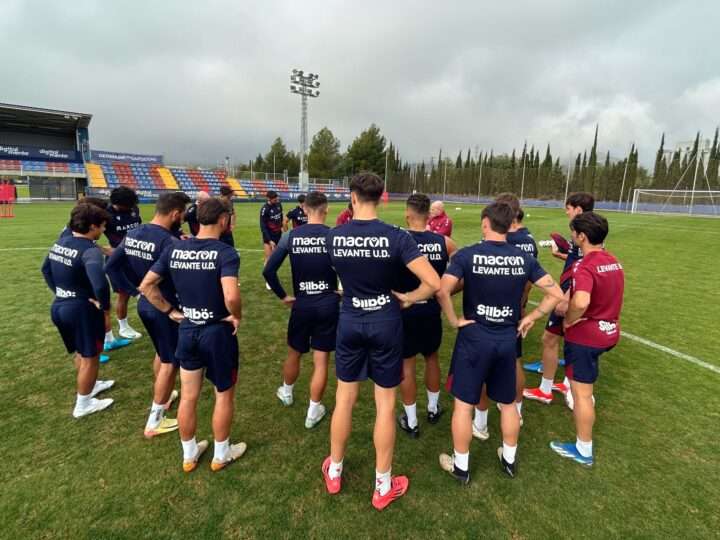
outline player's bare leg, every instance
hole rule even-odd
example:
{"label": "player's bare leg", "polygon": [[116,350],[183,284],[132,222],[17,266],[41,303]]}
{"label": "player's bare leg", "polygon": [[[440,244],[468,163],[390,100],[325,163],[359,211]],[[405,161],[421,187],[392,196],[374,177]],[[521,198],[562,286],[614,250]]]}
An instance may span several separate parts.
{"label": "player's bare leg", "polygon": [[300,359],[303,354],[288,346],[288,351],[286,359],[283,365],[283,384],[276,390],[276,395],[281,402],[286,406],[292,405],[294,401],[293,391],[295,383],[299,375],[300,369]]}
{"label": "player's bare leg", "polygon": [[480,401],[475,405],[474,418],[472,424],[472,436],[480,440],[484,441],[489,439],[488,421],[489,405],[490,403],[487,394],[487,390],[485,385],[482,386]]}
{"label": "player's bare leg", "polygon": [[98,355],[91,357],[83,357],[78,354],[75,358],[75,364],[77,371],[76,386],[77,392],[76,403],[73,412],[73,417],[78,418],[103,410],[108,407],[113,403],[113,399],[97,399],[93,396],[113,385],[113,381],[98,381],[102,383],[109,383],[106,387],[98,389],[96,384],[99,367],[99,359]]}
{"label": "player's bare leg", "polygon": [[417,411],[416,396],[417,392],[416,377],[416,357],[412,356],[403,360],[403,378],[400,384],[401,399],[402,399],[404,411],[398,416],[397,420],[402,430],[412,437],[416,439],[419,435],[419,429],[417,415]]}
{"label": "player's bare leg", "polygon": [[321,402],[326,387],[328,372],[329,352],[319,351],[315,350],[313,353],[313,371],[310,383],[310,399],[305,422],[305,427],[310,429],[316,426],[326,414],[326,408]]}

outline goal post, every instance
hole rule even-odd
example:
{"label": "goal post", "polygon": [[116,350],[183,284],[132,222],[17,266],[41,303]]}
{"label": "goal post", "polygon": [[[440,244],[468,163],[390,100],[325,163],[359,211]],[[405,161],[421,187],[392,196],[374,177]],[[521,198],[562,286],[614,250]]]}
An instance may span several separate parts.
{"label": "goal post", "polygon": [[704,216],[720,217],[720,191],[714,190],[667,190],[634,188],[630,213],[655,213],[682,214]]}

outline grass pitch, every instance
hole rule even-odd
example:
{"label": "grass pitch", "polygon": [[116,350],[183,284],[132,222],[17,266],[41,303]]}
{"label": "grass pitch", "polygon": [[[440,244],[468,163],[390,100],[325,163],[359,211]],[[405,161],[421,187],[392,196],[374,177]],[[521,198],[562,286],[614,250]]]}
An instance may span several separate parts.
{"label": "grass pitch", "polygon": [[[720,375],[625,338],[603,358],[596,391],[595,466],[588,470],[555,455],[548,447],[549,440],[573,438],[572,414],[558,399],[550,406],[526,401],[518,457],[519,476],[513,481],[500,474],[495,451],[500,442],[497,411],[490,412],[491,441],[472,443],[470,487],[461,487],[437,466],[437,455],[452,448],[448,414],[434,427],[424,421],[426,399],[422,385],[422,361],[418,361],[420,438],[412,441],[399,431],[393,471],[410,476],[409,494],[380,514],[370,506],[375,459],[372,444],[373,404],[370,384],[365,385],[357,408],[345,465],[343,492],[332,498],[325,493],[319,466],[328,452],[328,420],[309,432],[303,425],[308,395],[309,362],[304,363],[293,408],[283,408],[274,396],[286,350],[285,335],[288,312],[264,286],[261,276],[262,257],[258,221],[259,204],[238,204],[237,246],[241,251],[241,286],[245,315],[239,334],[241,366],[232,438],[247,441],[250,450],[242,460],[221,473],[210,473],[207,455],[196,472],[186,476],[180,471],[181,449],[176,433],[147,441],[141,436],[151,396],[151,344],[147,336],[119,351],[101,369],[101,377],[118,381],[107,396],[116,399],[111,410],[75,421],[70,415],[74,401],[74,370],[48,314],[52,298],[39,271],[43,257],[67,220],[70,204],[17,205],[15,219],[0,221],[2,375],[0,379],[1,456],[0,537],[7,538],[520,538],[716,538],[720,527],[720,467],[718,463],[720,412]],[[720,256],[720,220],[607,213],[611,228],[607,247],[618,256],[626,271],[626,293],[622,321],[623,330],[720,366],[720,311],[716,286]],[[450,205],[455,238],[460,246],[479,240],[479,207]],[[561,210],[529,208],[526,223],[538,241],[554,230],[567,235],[567,220]],[[205,384],[199,412],[198,438],[210,438],[211,385]],[[538,359],[542,326],[538,324],[525,343],[526,360]],[[403,204],[394,203],[380,209],[383,220],[402,224]],[[443,371],[447,369],[455,332],[446,327],[441,353]],[[561,264],[541,248],[541,263],[557,277]],[[325,402],[332,410],[335,385],[332,369]],[[144,331],[131,301],[130,318],[134,328]],[[452,399],[443,392],[441,402],[449,413]],[[344,205],[333,205],[330,216],[332,222]],[[148,220],[153,208],[145,206],[142,214]],[[528,375],[528,384],[537,384],[538,376]]]}

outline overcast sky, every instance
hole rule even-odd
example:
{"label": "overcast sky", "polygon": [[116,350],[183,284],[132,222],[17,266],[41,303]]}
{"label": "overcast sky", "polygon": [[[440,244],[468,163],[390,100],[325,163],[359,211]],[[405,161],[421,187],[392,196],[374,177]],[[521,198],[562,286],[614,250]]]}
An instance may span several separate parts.
{"label": "overcast sky", "polygon": [[709,138],[720,119],[720,1],[519,0],[502,2],[402,1],[324,2],[320,1],[156,0],[84,0],[58,1],[2,0],[0,7],[0,102],[93,113],[90,129],[93,148],[129,152],[165,154],[167,162],[201,161],[212,164],[229,154],[234,161],[250,159],[280,135],[293,150],[299,147],[299,96],[289,94],[289,72],[295,67],[320,74],[321,96],[310,103],[309,133],[328,125],[346,147],[360,131],[375,122],[399,148],[404,159],[419,160],[435,156],[440,147],[451,156],[469,147],[508,153],[524,141],[544,148],[547,143],[562,159],[591,145],[595,123],[600,125],[600,151],[619,156],[636,140],[642,163],[651,163],[663,130],[670,145],[693,138],[697,129]]}

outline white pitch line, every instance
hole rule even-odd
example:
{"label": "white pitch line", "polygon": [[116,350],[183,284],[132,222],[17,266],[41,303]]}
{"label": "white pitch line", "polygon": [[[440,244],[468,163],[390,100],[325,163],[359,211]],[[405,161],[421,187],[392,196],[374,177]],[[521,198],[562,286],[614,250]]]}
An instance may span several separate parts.
{"label": "white pitch line", "polygon": [[[670,355],[684,360],[714,372],[720,374],[720,367],[717,366],[700,359],[675,350],[663,345],[654,342],[639,336],[621,330],[621,336],[637,342]],[[527,302],[534,305],[538,305],[538,302],[534,301]]]}

